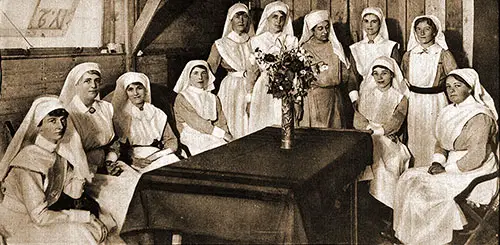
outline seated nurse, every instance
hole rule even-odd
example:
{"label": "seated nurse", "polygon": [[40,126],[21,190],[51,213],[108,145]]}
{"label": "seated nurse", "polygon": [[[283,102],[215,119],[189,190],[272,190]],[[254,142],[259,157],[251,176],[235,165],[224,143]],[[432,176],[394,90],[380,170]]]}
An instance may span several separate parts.
{"label": "seated nurse", "polygon": [[101,72],[98,63],[86,62],[76,66],[71,70],[67,76],[59,97],[67,109],[74,124],[81,138],[83,147],[85,151],[91,171],[95,173],[99,168],[101,172],[107,172],[115,175],[120,173],[121,171],[116,162],[119,154],[119,145],[116,141],[112,121],[114,111],[111,103],[99,99],[99,92],[101,81]]}
{"label": "seated nurse", "polygon": [[112,102],[115,113],[113,120],[120,142],[131,147],[129,151],[133,166],[141,168],[148,166],[152,161],[157,160],[163,156],[171,155],[168,160],[164,157],[164,165],[179,160],[173,153],[177,152],[178,144],[177,139],[167,121],[167,115],[160,109],[151,104],[151,95],[149,78],[145,74],[136,72],[127,72],[118,78]]}
{"label": "seated nurse", "polygon": [[394,194],[397,182],[399,177],[408,166],[410,158],[409,152],[405,145],[400,141],[398,133],[407,113],[408,103],[408,99],[405,95],[408,91],[401,71],[395,60],[386,56],[381,56],[374,61],[370,68],[372,73],[367,76],[361,85],[358,110],[355,111],[354,122],[355,129],[366,129],[372,131],[373,147],[373,164],[366,169],[364,176],[371,180],[370,185],[370,194],[387,207],[392,208],[394,201]]}
{"label": "seated nurse", "polygon": [[[461,210],[454,200],[455,196],[465,189],[474,178],[497,171],[498,167],[498,156],[496,156],[498,127],[497,123],[498,115],[491,97],[480,84],[479,77],[475,70],[469,68],[452,70],[446,78],[446,93],[448,98],[452,103],[442,109],[437,119],[435,127],[436,142],[432,165],[428,167],[410,168],[400,177],[396,190],[394,209],[394,228],[396,237],[405,244],[446,244],[452,241],[453,235],[453,230],[461,230],[467,222]],[[498,188],[497,178],[478,184],[467,200],[477,204],[488,204]]]}
{"label": "seated nurse", "polygon": [[0,178],[1,182],[0,203],[0,232],[8,244],[29,244],[33,243],[42,244],[97,244],[104,241],[107,235],[107,228],[99,219],[88,211],[79,209],[68,209],[62,210],[54,209],[53,205],[64,195],[77,199],[82,196],[84,183],[92,179],[79,137],[67,117],[68,113],[56,97],[42,97],[35,100],[8,147],[0,163]]}
{"label": "seated nurse", "polygon": [[174,108],[176,120],[176,124],[180,134],[180,141],[188,147],[191,154],[194,155],[222,145],[232,140],[232,136],[229,131],[219,98],[210,92],[214,87],[215,76],[211,73],[207,62],[201,60],[194,60],[187,63],[173,90],[178,94],[175,101]]}

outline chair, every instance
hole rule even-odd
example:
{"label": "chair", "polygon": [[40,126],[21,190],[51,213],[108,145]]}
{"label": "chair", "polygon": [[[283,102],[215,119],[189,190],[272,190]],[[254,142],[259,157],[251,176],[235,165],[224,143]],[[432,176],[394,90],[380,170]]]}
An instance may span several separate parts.
{"label": "chair", "polygon": [[[472,245],[473,244],[498,244],[498,232],[499,226],[498,219],[499,191],[494,195],[488,205],[482,205],[478,208],[471,206],[466,200],[477,185],[483,182],[494,179],[498,179],[500,175],[500,169],[495,172],[475,178],[465,189],[454,198],[455,202],[459,205],[469,221],[473,221],[473,223],[468,225],[475,225],[474,229],[470,227],[463,232],[460,233],[460,236],[464,236],[459,240],[466,241],[462,244]],[[453,241],[456,241],[455,237]]]}

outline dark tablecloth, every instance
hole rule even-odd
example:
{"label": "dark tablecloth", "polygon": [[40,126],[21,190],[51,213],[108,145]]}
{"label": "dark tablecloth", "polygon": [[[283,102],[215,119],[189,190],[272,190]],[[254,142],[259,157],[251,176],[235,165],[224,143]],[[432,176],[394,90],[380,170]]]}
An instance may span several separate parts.
{"label": "dark tablecloth", "polygon": [[145,174],[141,177],[129,207],[122,233],[148,229],[163,229],[177,232],[211,236],[233,241],[263,243],[303,242],[312,243],[348,243],[350,238],[351,218],[352,211],[349,207],[349,196],[348,187],[372,160],[372,143],[370,134],[356,131],[341,130],[296,129],[295,145],[292,150],[280,150],[280,129],[269,127],[228,144]]}

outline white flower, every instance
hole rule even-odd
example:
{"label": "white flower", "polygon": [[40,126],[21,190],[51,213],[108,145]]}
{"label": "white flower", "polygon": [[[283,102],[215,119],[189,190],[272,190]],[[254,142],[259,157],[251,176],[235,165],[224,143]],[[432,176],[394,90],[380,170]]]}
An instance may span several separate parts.
{"label": "white flower", "polygon": [[320,73],[321,72],[325,71],[329,69],[329,66],[327,64],[323,64],[325,65],[320,66],[319,71],[320,69]]}
{"label": "white flower", "polygon": [[278,87],[280,88],[278,89],[283,90],[283,87],[281,86]]}
{"label": "white flower", "polygon": [[300,73],[302,75],[306,75],[307,72],[305,70],[301,70]]}

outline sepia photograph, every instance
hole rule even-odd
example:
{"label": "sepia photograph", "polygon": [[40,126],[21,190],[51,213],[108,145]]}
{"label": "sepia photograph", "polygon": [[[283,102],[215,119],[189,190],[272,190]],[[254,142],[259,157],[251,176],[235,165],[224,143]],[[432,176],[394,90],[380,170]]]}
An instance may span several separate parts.
{"label": "sepia photograph", "polygon": [[500,139],[499,132],[500,80],[499,1],[493,0],[59,0],[0,0],[0,245],[93,244],[97,245],[212,244],[494,245],[499,244]]}

